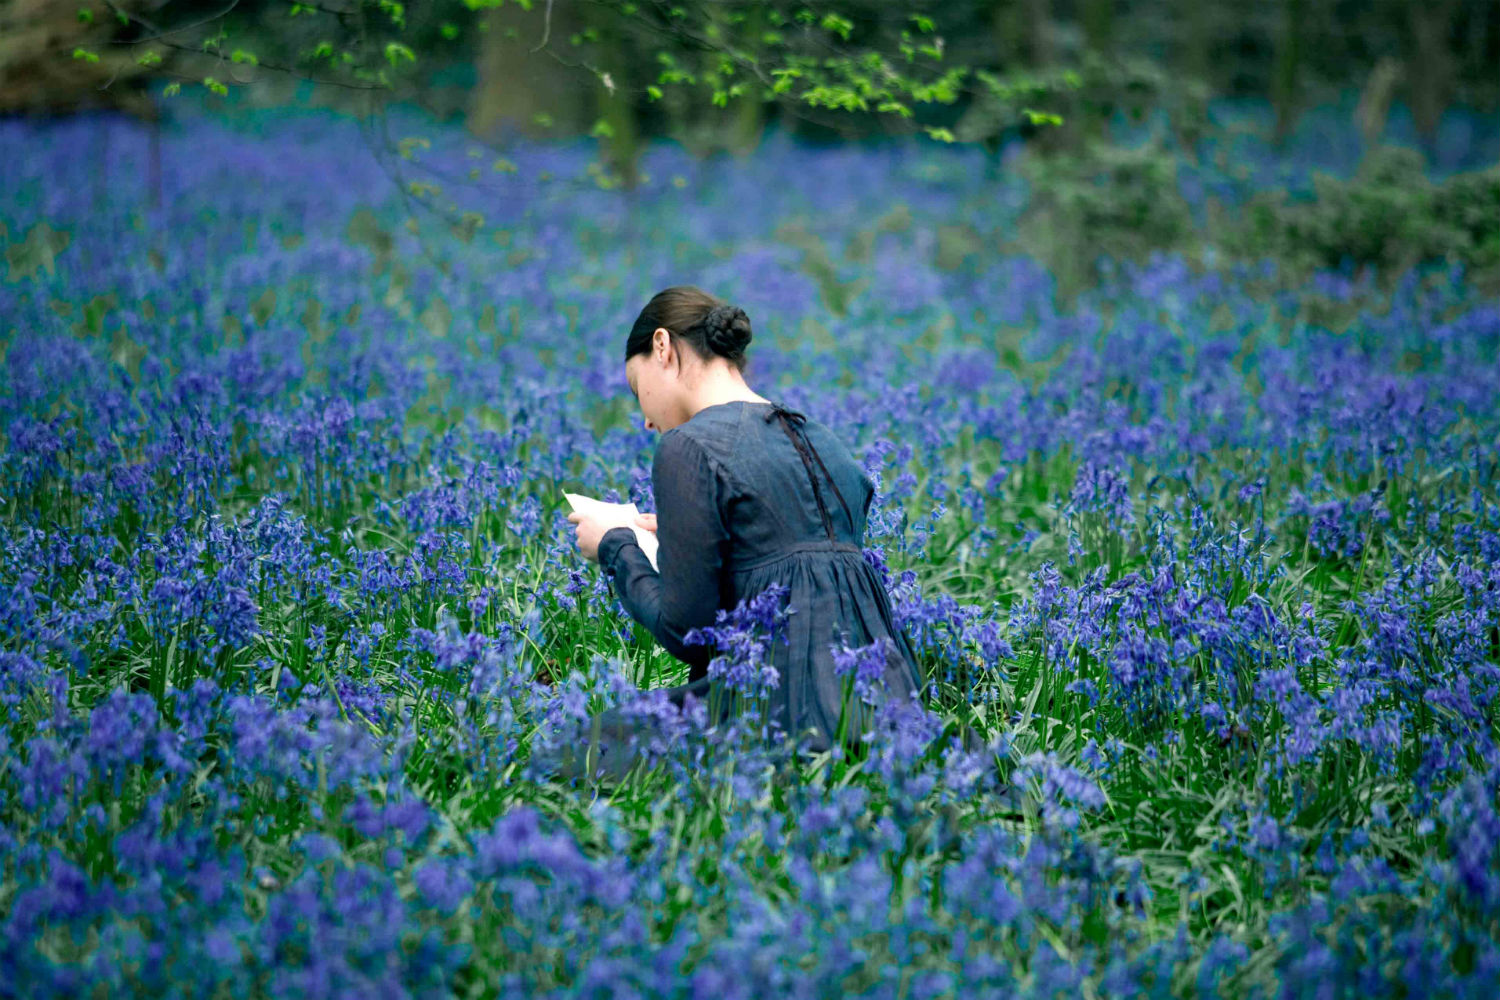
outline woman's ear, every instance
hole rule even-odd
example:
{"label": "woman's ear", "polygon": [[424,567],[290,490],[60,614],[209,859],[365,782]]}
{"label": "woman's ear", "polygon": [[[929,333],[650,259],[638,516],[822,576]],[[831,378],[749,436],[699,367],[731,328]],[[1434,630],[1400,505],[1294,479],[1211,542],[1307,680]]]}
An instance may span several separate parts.
{"label": "woman's ear", "polygon": [[654,352],[661,360],[665,361],[671,346],[670,333],[663,327],[658,327],[653,333],[653,348]]}

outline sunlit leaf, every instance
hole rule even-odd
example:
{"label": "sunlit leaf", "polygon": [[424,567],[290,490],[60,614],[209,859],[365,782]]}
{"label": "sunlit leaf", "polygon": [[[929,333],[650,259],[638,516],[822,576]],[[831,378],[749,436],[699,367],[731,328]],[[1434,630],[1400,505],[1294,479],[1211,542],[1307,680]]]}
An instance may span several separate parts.
{"label": "sunlit leaf", "polygon": [[396,67],[401,59],[411,62],[416,62],[415,53],[407,46],[398,42],[387,42],[384,51],[385,57],[392,67]]}

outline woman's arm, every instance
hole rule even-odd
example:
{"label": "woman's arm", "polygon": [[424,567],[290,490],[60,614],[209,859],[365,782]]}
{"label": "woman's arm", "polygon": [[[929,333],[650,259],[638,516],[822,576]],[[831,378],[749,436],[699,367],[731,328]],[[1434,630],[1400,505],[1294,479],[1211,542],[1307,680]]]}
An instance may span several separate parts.
{"label": "woman's arm", "polygon": [[628,528],[614,528],[602,535],[597,554],[622,604],[634,619],[642,623],[673,656],[691,665],[690,680],[703,676],[714,651],[709,645],[686,646],[681,639],[691,628],[712,625],[720,605],[721,573],[728,550],[729,535],[721,513],[726,486],[701,444],[674,429],[663,434],[653,460],[652,477],[658,516],[658,571],[653,569]]}
{"label": "woman's arm", "polygon": [[862,505],[860,522],[857,527],[857,533],[862,539],[868,525],[868,515],[876,490],[875,484],[869,475],[861,472],[861,484],[864,495]]}

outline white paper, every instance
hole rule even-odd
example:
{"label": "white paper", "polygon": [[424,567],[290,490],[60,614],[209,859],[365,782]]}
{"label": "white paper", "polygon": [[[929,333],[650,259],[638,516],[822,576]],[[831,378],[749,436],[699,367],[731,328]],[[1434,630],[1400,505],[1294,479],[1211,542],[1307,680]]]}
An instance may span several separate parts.
{"label": "white paper", "polygon": [[[608,516],[612,519],[620,513],[627,513],[633,518],[640,513],[634,503],[623,504],[603,501],[582,495],[564,492],[564,496],[573,512]],[[658,570],[657,561],[658,540],[655,534],[637,525],[631,525],[640,547],[654,569]]]}

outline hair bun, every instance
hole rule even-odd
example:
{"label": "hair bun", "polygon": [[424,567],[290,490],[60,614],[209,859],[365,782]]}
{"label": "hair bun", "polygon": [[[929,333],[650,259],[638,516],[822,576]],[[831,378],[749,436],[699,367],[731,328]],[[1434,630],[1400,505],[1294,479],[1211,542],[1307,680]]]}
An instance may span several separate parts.
{"label": "hair bun", "polygon": [[741,356],[753,337],[749,319],[744,310],[736,306],[725,304],[712,307],[701,321],[707,346],[716,354],[734,360]]}

